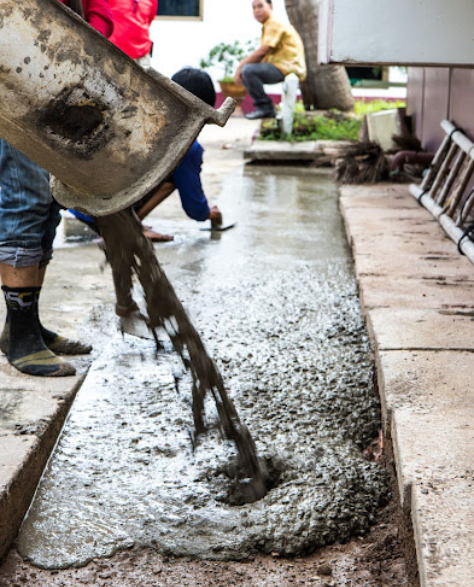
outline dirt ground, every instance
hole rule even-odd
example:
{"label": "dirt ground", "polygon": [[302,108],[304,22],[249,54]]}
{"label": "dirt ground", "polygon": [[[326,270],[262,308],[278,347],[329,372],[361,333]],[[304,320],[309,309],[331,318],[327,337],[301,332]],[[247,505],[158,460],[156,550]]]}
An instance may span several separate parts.
{"label": "dirt ground", "polygon": [[[256,587],[292,587],[301,586],[324,587],[389,587],[414,586],[409,579],[404,555],[406,547],[403,543],[395,498],[379,514],[377,522],[366,536],[354,538],[346,544],[337,544],[323,548],[306,557],[285,558],[262,556],[250,557],[244,561],[234,562],[176,559],[164,557],[151,549],[131,548],[106,559],[96,559],[84,567],[61,570],[46,570],[35,567],[24,561],[13,547],[0,568],[0,587],[58,587],[84,585],[95,587],[109,586],[122,587],[219,587],[235,586]],[[366,452],[367,459],[371,460],[380,454],[380,446],[375,442]]]}
{"label": "dirt ground", "polygon": [[305,558],[284,559],[259,556],[242,562],[227,562],[193,561],[167,559],[150,550],[131,549],[108,559],[97,560],[82,568],[56,571],[49,571],[36,568],[23,561],[15,550],[11,551],[1,570],[0,587],[50,587],[85,585],[97,587],[106,585],[143,587],[188,586],[224,587],[230,585],[252,587],[264,587],[276,585],[281,587],[298,586],[331,587],[397,587],[409,584],[406,575],[401,542],[398,536],[395,507],[391,503],[384,511],[378,524],[374,526],[367,536],[354,539],[348,543],[324,548]]}

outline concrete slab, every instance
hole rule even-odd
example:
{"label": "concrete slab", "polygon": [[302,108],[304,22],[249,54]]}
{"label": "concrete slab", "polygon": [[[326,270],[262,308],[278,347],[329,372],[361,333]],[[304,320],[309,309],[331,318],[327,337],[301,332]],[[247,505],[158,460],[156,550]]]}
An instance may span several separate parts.
{"label": "concrete slab", "polygon": [[377,243],[381,241],[393,242],[395,245],[399,244],[411,244],[415,247],[420,246],[442,247],[443,251],[447,245],[450,245],[450,251],[458,256],[460,256],[454,244],[444,232],[441,235],[439,231],[433,231],[431,226],[427,229],[421,230],[417,232],[412,230],[405,232],[406,227],[402,225],[398,226],[397,223],[393,223],[381,238],[377,233],[357,231],[357,238],[355,242],[361,244]]}
{"label": "concrete slab", "polygon": [[474,477],[468,475],[455,481],[428,480],[413,486],[413,503],[412,518],[418,557],[420,587],[471,587],[474,583],[474,574],[472,563],[474,556]]}
{"label": "concrete slab", "polygon": [[357,195],[341,196],[341,204],[345,209],[354,208],[365,208],[369,207],[372,209],[380,208],[387,209],[408,209],[413,210],[421,208],[413,197],[408,199],[405,193],[401,193],[397,186],[387,186],[381,193],[373,194],[367,194],[367,191],[360,190]]}
{"label": "concrete slab", "polygon": [[0,414],[0,433],[5,432],[10,432],[18,434],[30,434],[41,435],[43,429],[47,426],[49,421],[56,415],[58,405],[68,400],[69,390],[64,393],[64,383],[63,385],[63,394],[43,392],[37,392],[36,390],[19,392],[18,390],[4,391],[0,391],[0,402],[2,406],[2,410]]}
{"label": "concrete slab", "polygon": [[436,277],[431,279],[403,278],[399,276],[389,277],[365,276],[361,275],[358,279],[362,305],[367,310],[374,308],[399,308],[451,310],[455,309],[474,310],[474,282],[465,282],[462,278],[458,281],[452,280],[439,281]]}
{"label": "concrete slab", "polygon": [[394,410],[390,426],[400,494],[403,507],[411,510],[411,488],[413,483],[433,478],[452,479],[467,475],[474,476],[474,407],[463,406],[446,408],[442,412],[434,409],[428,404]]}
{"label": "concrete slab", "polygon": [[398,409],[408,408],[417,409],[428,409],[441,414],[447,409],[452,408],[459,409],[465,407],[474,409],[474,398],[472,392],[472,374],[474,367],[474,353],[468,351],[464,352],[454,351],[419,351],[402,350],[398,351],[377,352],[376,357],[379,379],[379,389],[381,397],[384,429],[389,437],[393,413]]}
{"label": "concrete slab", "polygon": [[443,231],[433,217],[426,212],[417,208],[413,210],[407,209],[386,209],[378,208],[371,210],[370,214],[367,214],[367,209],[363,208],[352,207],[350,208],[342,208],[343,217],[351,238],[352,239],[359,235],[371,234],[376,236],[380,235],[397,233],[425,235],[429,235],[435,237]]}
{"label": "concrete slab", "polygon": [[474,312],[470,315],[448,311],[442,312],[430,309],[424,310],[405,308],[374,308],[369,311],[367,321],[368,329],[376,351],[405,349],[406,350],[469,350],[474,351]]}
{"label": "concrete slab", "polygon": [[[4,555],[15,536],[32,499],[38,482],[54,446],[81,381],[76,378],[63,378],[63,393],[48,397],[47,393],[42,397],[34,391],[24,393],[18,389],[0,393],[0,399],[3,407],[0,428],[0,556]],[[37,386],[41,389],[41,384],[37,381]]]}
{"label": "concrete slab", "polygon": [[[381,182],[376,185],[376,189],[373,189],[374,186],[364,184],[360,185],[342,185],[339,187],[340,193],[340,200],[344,203],[344,207],[350,207],[354,206],[358,207],[357,199],[376,198],[388,198],[406,201],[407,206],[411,205],[408,200],[415,199],[408,194],[406,184],[395,184],[392,182]],[[415,207],[420,205],[415,202]]]}
{"label": "concrete slab", "polygon": [[397,109],[392,109],[388,110],[383,110],[376,112],[367,113],[367,122],[369,139],[379,144],[384,151],[391,149],[394,147],[392,136],[401,134],[401,126],[400,115]]}
{"label": "concrete slab", "polygon": [[[392,249],[383,241],[377,245],[382,249],[386,249],[387,255],[392,252],[393,259],[389,265],[386,255],[381,255],[369,253],[361,253],[356,255],[355,264],[357,276],[371,276],[398,275],[407,277],[436,278],[440,280],[453,279],[463,279],[468,280],[471,276],[468,261],[464,261],[449,254],[445,257],[438,254],[436,256],[415,254],[411,252],[401,255],[398,248]],[[395,249],[397,254],[393,255]],[[357,250],[356,246],[352,248]]]}
{"label": "concrete slab", "polygon": [[244,154],[244,158],[252,160],[265,160],[269,161],[282,160],[292,160],[311,161],[322,155],[322,149],[317,141],[309,141],[298,143],[283,141],[254,141],[251,146],[245,149]]}
{"label": "concrete slab", "polygon": [[405,198],[409,196],[406,186],[394,186],[393,195],[385,183],[378,186],[343,186],[341,202],[346,230],[352,246],[361,299],[375,353],[385,434],[391,437],[402,505],[412,517],[421,587],[471,587],[474,583],[472,564],[474,537],[474,464],[474,396],[472,382],[474,367],[474,266],[458,253],[455,246],[436,223],[422,211],[405,207]]}

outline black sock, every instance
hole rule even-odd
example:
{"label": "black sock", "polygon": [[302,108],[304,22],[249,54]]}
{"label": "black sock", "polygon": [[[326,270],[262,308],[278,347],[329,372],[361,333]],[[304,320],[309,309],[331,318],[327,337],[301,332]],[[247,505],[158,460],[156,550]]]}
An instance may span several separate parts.
{"label": "black sock", "polygon": [[39,287],[36,294],[36,313],[42,337],[47,347],[56,354],[73,355],[89,354],[92,350],[92,346],[81,342],[77,340],[71,340],[60,335],[44,327],[41,322],[39,315],[39,300],[41,289],[41,287]]}
{"label": "black sock", "polygon": [[71,375],[75,373],[75,369],[69,364],[63,361],[48,349],[42,337],[36,309],[36,300],[41,287],[21,287],[13,288],[2,286],[8,311],[9,333],[9,342],[7,356],[10,363],[21,372],[32,375],[47,376]]}

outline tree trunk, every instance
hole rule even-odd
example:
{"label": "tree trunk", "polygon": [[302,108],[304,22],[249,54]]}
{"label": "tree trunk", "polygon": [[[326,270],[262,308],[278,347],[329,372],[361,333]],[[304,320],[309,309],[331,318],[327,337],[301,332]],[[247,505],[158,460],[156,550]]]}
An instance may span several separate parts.
{"label": "tree trunk", "polygon": [[344,67],[336,65],[319,65],[318,56],[318,29],[320,0],[285,0],[286,9],[290,21],[300,35],[304,44],[307,70],[307,80],[301,84],[302,98],[307,111],[312,107],[316,109],[328,109],[333,108],[343,111],[347,111],[353,109],[353,100],[348,76]]}

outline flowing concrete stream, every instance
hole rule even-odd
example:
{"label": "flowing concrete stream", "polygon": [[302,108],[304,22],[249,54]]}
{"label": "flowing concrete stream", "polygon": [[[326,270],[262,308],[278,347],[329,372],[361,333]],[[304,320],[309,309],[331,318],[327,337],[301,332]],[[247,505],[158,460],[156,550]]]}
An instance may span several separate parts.
{"label": "flowing concrete stream", "polygon": [[80,564],[134,544],[153,547],[162,553],[221,559],[240,559],[256,552],[288,554],[305,553],[330,542],[366,532],[377,511],[389,499],[384,469],[364,459],[361,451],[377,433],[381,422],[367,337],[362,322],[349,253],[342,230],[335,187],[327,174],[313,171],[249,168],[229,176],[219,203],[228,221],[238,221],[237,228],[213,237],[195,229],[177,236],[174,243],[157,248],[158,256],[221,372],[241,418],[248,426],[274,478],[274,488],[258,503],[242,505],[235,502],[230,476],[236,449],[212,429],[193,451],[190,434],[192,420],[190,384],[164,336],[164,348],[156,357],[153,342],[119,335],[111,308],[97,308],[89,323],[104,351],[93,365],[78,397],[19,536],[19,552],[37,565],[52,569]]}

